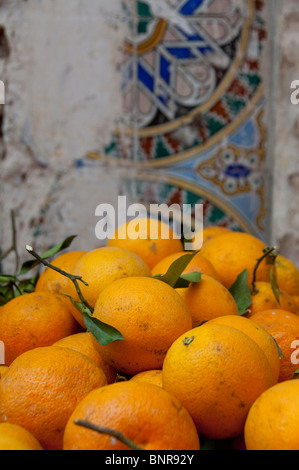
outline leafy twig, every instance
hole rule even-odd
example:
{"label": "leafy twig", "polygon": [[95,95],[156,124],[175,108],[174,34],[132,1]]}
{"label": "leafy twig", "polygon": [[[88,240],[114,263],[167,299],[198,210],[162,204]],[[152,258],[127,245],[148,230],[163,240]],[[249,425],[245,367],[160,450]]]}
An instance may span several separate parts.
{"label": "leafy twig", "polygon": [[83,296],[79,286],[78,281],[83,283],[86,287],[87,286],[89,285],[83,280],[81,276],[76,276],[69,273],[55,266],[50,263],[45,259],[44,259],[37,253],[34,250],[31,246],[27,245],[26,246],[26,250],[35,258],[42,264],[46,267],[52,269],[71,280],[73,283],[76,289],[76,291],[80,300],[89,310],[93,311],[93,308],[91,307]]}
{"label": "leafy twig", "polygon": [[92,430],[99,433],[100,434],[106,434],[118,440],[125,445],[133,450],[141,451],[144,450],[144,449],[136,444],[136,443],[129,439],[120,432],[109,428],[103,427],[98,426],[88,421],[82,420],[76,420],[74,423],[79,426]]}

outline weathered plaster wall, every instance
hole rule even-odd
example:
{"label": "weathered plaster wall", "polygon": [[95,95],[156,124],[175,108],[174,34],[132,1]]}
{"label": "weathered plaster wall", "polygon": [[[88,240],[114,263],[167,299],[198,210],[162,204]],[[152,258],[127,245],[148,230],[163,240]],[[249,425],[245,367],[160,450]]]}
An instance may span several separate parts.
{"label": "weathered plaster wall", "polygon": [[[79,170],[74,163],[85,155],[86,151],[102,147],[115,124],[115,119],[120,109],[120,75],[117,71],[120,48],[127,30],[126,22],[122,20],[119,0],[77,0],[51,1],[29,0],[25,2],[18,0],[3,0],[0,5],[0,20],[8,48],[5,52],[2,39],[0,58],[0,76],[6,85],[6,100],[2,125],[1,170],[1,237],[2,249],[6,249],[10,243],[9,211],[16,208],[19,242],[21,248],[27,243],[34,243],[34,234],[46,219],[43,228],[44,236],[39,238],[40,245],[47,246],[78,230],[88,243],[95,243],[94,230],[94,208],[100,203],[99,196],[111,199],[117,191],[118,181],[117,175],[108,179],[104,171],[97,175]],[[55,212],[46,217],[50,198],[54,192],[56,200]]]}
{"label": "weathered plaster wall", "polygon": [[277,86],[275,108],[276,130],[275,135],[273,181],[273,218],[272,226],[273,240],[286,256],[291,256],[299,266],[299,135],[299,105],[291,105],[290,96],[291,92],[290,87],[292,80],[299,80],[299,2],[295,0],[283,0],[278,3],[277,16],[277,49],[276,54],[277,80]]}
{"label": "weathered plaster wall", "polygon": [[[41,249],[75,232],[80,232],[80,238],[73,247],[95,246],[97,242],[94,235],[95,220],[94,213],[95,207],[102,202],[114,202],[121,189],[121,170],[100,168],[95,172],[76,164],[88,150],[103,148],[115,125],[115,120],[121,113],[121,80],[119,68],[120,50],[129,26],[123,15],[120,0],[51,0],[1,0],[0,5],[0,78],[6,82],[7,98],[1,123],[0,147],[1,169],[1,244],[3,250],[10,245],[9,211],[16,208],[20,248],[27,243],[37,244],[37,248]],[[291,257],[299,264],[299,162],[297,154],[299,145],[299,107],[290,103],[290,82],[299,78],[299,2],[295,0],[281,0],[277,5],[275,40],[278,46],[271,81],[277,88],[274,96],[273,119],[270,135],[274,138],[272,149],[273,204],[272,237],[283,253]],[[157,0],[151,0],[153,11],[162,16],[168,14]],[[265,73],[271,74],[266,67]]]}

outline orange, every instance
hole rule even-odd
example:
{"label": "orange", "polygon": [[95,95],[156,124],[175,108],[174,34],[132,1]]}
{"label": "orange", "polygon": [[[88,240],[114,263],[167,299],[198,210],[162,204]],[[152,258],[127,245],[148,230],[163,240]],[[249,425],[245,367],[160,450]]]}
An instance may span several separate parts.
{"label": "orange", "polygon": [[207,323],[186,333],[176,340],[168,351],[163,366],[162,379],[163,387],[175,396],[190,413],[196,425],[200,436],[212,439],[227,439],[236,437],[242,434],[249,409],[260,394],[274,384],[273,373],[269,362],[264,352],[249,336],[237,329],[226,325]]}
{"label": "orange", "polygon": [[183,245],[180,239],[177,235],[167,224],[151,218],[146,219],[140,219],[131,221],[117,229],[113,237],[108,241],[107,246],[116,247],[114,246],[125,248],[141,257],[151,269],[162,259],[171,254],[179,252],[183,250]]}
{"label": "orange", "polygon": [[289,259],[280,255],[276,259],[276,276],[278,285],[280,289],[286,292],[291,295],[295,296],[299,296],[299,270],[297,266]]}
{"label": "orange", "polygon": [[40,444],[32,434],[28,431],[20,426],[8,423],[0,423],[0,451],[34,451],[43,450]]}
{"label": "orange", "polygon": [[207,226],[209,227],[204,227],[203,232],[203,243],[205,243],[211,239],[230,232],[232,231],[229,228],[220,226]]}
{"label": "orange", "polygon": [[54,342],[54,346],[69,348],[79,352],[86,355],[92,360],[100,367],[101,367],[105,374],[107,379],[107,383],[113,383],[115,380],[117,375],[117,371],[105,362],[96,349],[90,332],[82,332],[64,338],[55,343]]}
{"label": "orange", "polygon": [[245,437],[246,449],[250,451],[260,450],[265,451],[286,451],[299,450],[299,380],[290,380],[276,385],[263,393],[256,401],[253,405],[249,413],[245,426]]}
{"label": "orange", "polygon": [[143,260],[135,254],[123,248],[115,247],[102,247],[89,252],[78,260],[74,268],[74,274],[82,277],[89,286],[84,286],[80,281],[80,289],[84,297],[93,308],[99,295],[104,288],[112,282],[118,279],[135,276],[144,276],[151,277],[151,271]]}
{"label": "orange", "polygon": [[295,314],[299,312],[296,302],[291,295],[285,292],[280,290],[279,303],[275,296],[270,283],[266,282],[257,282],[255,286],[255,293],[252,294],[252,303],[250,309],[252,315],[261,311],[271,309],[282,309],[290,312]]}
{"label": "orange", "polygon": [[[210,276],[214,278],[220,282],[220,277],[211,263],[199,252],[193,258],[190,262],[187,267],[182,274],[186,274],[196,272],[200,272]],[[164,276],[168,270],[171,265],[181,257],[187,254],[190,254],[190,252],[180,252],[168,256],[160,261],[152,270],[152,275],[154,276],[163,274]]]}
{"label": "orange", "polygon": [[[230,288],[236,280],[239,275],[247,268],[249,272],[249,284],[251,284],[253,277],[253,272],[258,259],[263,256],[263,250],[267,247],[261,240],[247,233],[235,232],[231,232],[219,236],[210,240],[204,244],[201,251],[202,255],[209,259],[218,273],[225,287]],[[259,267],[257,274],[257,281],[269,281],[270,275],[270,267],[264,260]]]}
{"label": "orange", "polygon": [[0,311],[0,340],[5,344],[5,364],[10,365],[14,359],[24,352],[38,347],[49,346],[63,337],[71,335],[79,331],[79,326],[70,311],[65,297],[59,294],[55,294],[48,292],[35,292],[17,297],[6,304]]}
{"label": "orange", "polygon": [[299,367],[299,362],[296,356],[296,348],[298,351],[298,347],[295,342],[299,342],[299,317],[287,311],[277,309],[273,309],[257,313],[249,318],[258,324],[268,331],[273,336],[281,350],[283,356],[281,362],[279,381],[280,382],[293,379],[295,373]]}
{"label": "orange", "polygon": [[158,386],[162,387],[162,370],[149,370],[151,371],[147,371],[141,372],[132,377],[130,380],[136,382],[143,382],[150,383],[154,385],[158,385]]}
{"label": "orange", "polygon": [[251,320],[247,318],[240,316],[233,315],[235,316],[223,316],[210,321],[210,323],[215,323],[225,325],[236,328],[246,334],[252,339],[259,345],[266,355],[271,366],[273,374],[274,382],[278,382],[280,371],[280,357],[279,350],[275,341],[273,337],[262,327]]}
{"label": "orange", "polygon": [[[52,293],[66,294],[75,299],[76,297],[76,290],[72,281],[65,276],[50,268],[46,268],[41,274],[35,288],[35,292],[48,291]],[[85,251],[71,251],[58,256],[51,262],[52,265],[72,275],[76,262],[87,252]],[[77,321],[84,327],[84,324],[81,320],[82,317],[76,308],[68,297],[65,298],[69,305],[69,308]]]}
{"label": "orange", "polygon": [[70,349],[51,346],[28,351],[16,359],[0,382],[0,422],[8,422],[23,427],[33,434],[45,450],[61,450],[64,429],[71,414],[81,399],[94,389],[106,385],[106,378],[103,371],[92,361],[86,356],[76,351]]}
{"label": "orange", "polygon": [[176,338],[192,327],[192,318],[189,310],[179,294],[171,287],[162,281],[151,278],[132,277],[115,281],[102,291],[95,306],[94,317],[114,327],[123,335],[124,339],[103,346],[95,341],[97,349],[102,357],[111,365],[121,371],[130,375],[134,375],[142,371],[162,368],[164,358],[168,349]]}
{"label": "orange", "polygon": [[200,283],[191,283],[188,288],[180,288],[175,290],[180,294],[187,305],[191,313],[193,321],[193,327],[199,326],[202,323],[224,315],[237,315],[239,314],[237,305],[232,295],[223,285],[213,278],[203,274]]}
{"label": "orange", "polygon": [[93,424],[115,430],[122,433],[126,437],[145,450],[199,450],[200,446],[199,440],[195,426],[189,414],[176,398],[161,388],[151,384],[128,381],[109,385],[104,388],[95,390],[83,399],[75,409],[67,424],[64,437],[64,450],[128,450],[129,447],[105,434],[94,432],[73,423],[77,420],[87,420]]}
{"label": "orange", "polygon": [[3,377],[8,370],[8,366],[0,366],[0,379]]}
{"label": "orange", "polygon": [[292,296],[295,303],[296,303],[298,310],[299,312],[299,296]]}

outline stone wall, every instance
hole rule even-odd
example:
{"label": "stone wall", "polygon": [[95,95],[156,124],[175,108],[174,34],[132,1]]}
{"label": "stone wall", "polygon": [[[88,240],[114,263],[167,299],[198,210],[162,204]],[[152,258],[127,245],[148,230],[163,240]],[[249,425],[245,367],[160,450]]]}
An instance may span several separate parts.
{"label": "stone wall", "polygon": [[[80,236],[73,246],[77,248],[93,248],[99,244],[94,235],[95,221],[94,208],[102,202],[116,204],[118,194],[123,193],[126,177],[134,178],[134,166],[124,170],[113,164],[91,167],[81,164],[86,152],[103,148],[110,143],[109,139],[122,113],[121,78],[121,54],[124,40],[132,26],[120,0],[54,0],[50,2],[45,0],[1,0],[0,5],[0,78],[6,82],[7,100],[1,116],[1,250],[9,248],[11,237],[9,215],[12,208],[16,210],[19,244],[22,249],[27,242],[41,250],[71,234],[78,233]],[[299,264],[299,161],[297,156],[299,136],[299,107],[290,103],[290,82],[299,78],[299,2],[295,0],[283,0],[277,3],[277,9],[270,33],[270,51],[273,41],[277,43],[273,72],[267,71],[270,84],[275,90],[269,130],[271,159],[269,165],[272,182],[272,212],[271,227],[272,242]],[[167,17],[169,10],[161,9],[161,2],[151,0],[154,14]],[[125,136],[121,144],[130,146],[132,142]],[[134,200],[134,186],[130,197]],[[127,8],[134,2],[126,1]]]}

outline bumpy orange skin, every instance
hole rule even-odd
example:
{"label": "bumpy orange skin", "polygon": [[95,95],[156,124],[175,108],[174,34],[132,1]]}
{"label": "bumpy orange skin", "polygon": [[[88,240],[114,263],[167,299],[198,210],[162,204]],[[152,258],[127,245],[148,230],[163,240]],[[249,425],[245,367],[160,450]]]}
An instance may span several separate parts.
{"label": "bumpy orange skin", "polygon": [[[199,251],[193,258],[190,262],[187,267],[182,274],[187,274],[195,272],[199,272],[208,275],[212,277],[220,282],[220,277],[215,269],[209,260],[207,260]],[[168,270],[172,263],[179,259],[181,257],[187,254],[190,254],[190,252],[180,252],[168,256],[160,261],[152,270],[152,275],[154,276],[163,274],[164,275]]]}
{"label": "bumpy orange skin", "polygon": [[249,413],[245,426],[245,439],[246,449],[250,451],[260,450],[269,451],[286,451],[299,450],[299,422],[298,418],[299,410],[299,380],[290,380],[276,385],[263,393],[256,401],[253,405]]}
{"label": "bumpy orange skin", "polygon": [[27,351],[38,347],[49,346],[64,337],[77,333],[80,329],[72,314],[69,309],[69,305],[64,295],[59,294],[55,294],[48,292],[36,292],[20,296],[12,300],[3,307],[0,312],[0,340],[5,344],[5,364],[10,365],[16,357]]}
{"label": "bumpy orange skin", "polygon": [[16,359],[0,382],[0,422],[8,422],[23,427],[33,434],[45,450],[61,450],[63,437],[64,429],[71,414],[79,402],[93,389],[106,385],[106,378],[103,371],[85,355],[70,349],[51,346],[50,347],[38,348],[23,354]]}
{"label": "bumpy orange skin", "polygon": [[253,315],[258,312],[270,309],[280,309],[288,311],[295,314],[299,313],[298,305],[291,295],[283,291],[280,291],[279,302],[277,300],[275,296],[270,283],[266,282],[257,282],[255,288],[255,292],[252,296],[252,304],[250,308],[251,314],[249,315]]}
{"label": "bumpy orange skin", "polygon": [[131,278],[116,281],[108,286],[100,295],[96,304],[93,317],[116,328],[123,335],[124,340],[114,342],[104,346],[95,341],[96,347],[100,354],[110,365],[123,372],[132,375],[147,370],[162,368],[163,362],[168,349],[176,338],[192,327],[192,318],[189,310],[180,295],[171,287],[165,283],[152,278]]}
{"label": "bumpy orange skin", "polygon": [[99,434],[78,426],[73,422],[79,419],[89,421],[99,426],[105,427],[119,431],[126,437],[134,442],[145,450],[200,450],[199,439],[193,422],[189,414],[182,406],[177,399],[160,387],[151,384],[129,381],[115,384],[93,391],[79,403],[69,420],[64,434],[64,450],[128,450],[128,447],[116,440],[104,434]]}
{"label": "bumpy orange skin", "polygon": [[[263,257],[263,250],[267,247],[263,242],[250,234],[237,232],[232,232],[221,235],[206,242],[202,248],[201,252],[213,265],[220,277],[224,286],[230,288],[236,280],[239,275],[246,269],[248,269],[249,275],[249,284],[252,283],[254,269],[258,258]],[[264,260],[260,265],[257,274],[257,281],[264,281],[268,282],[270,278],[270,267]]]}
{"label": "bumpy orange skin", "polygon": [[8,366],[0,366],[0,379],[3,377],[8,370]]}
{"label": "bumpy orange skin", "polygon": [[232,231],[230,229],[226,227],[216,226],[208,226],[210,227],[205,227],[203,230],[203,243],[205,243],[211,239],[219,236],[225,234],[229,233]]}
{"label": "bumpy orange skin", "polygon": [[295,373],[298,369],[298,362],[294,361],[294,354],[298,348],[298,346],[294,346],[294,342],[299,342],[299,317],[289,312],[277,309],[273,309],[257,313],[249,318],[258,324],[268,331],[273,336],[282,352],[279,382],[281,382],[293,379]]}
{"label": "bumpy orange skin", "polygon": [[115,382],[117,376],[117,372],[115,369],[105,362],[96,349],[90,332],[83,332],[63,338],[54,344],[54,346],[69,348],[84,354],[96,363],[104,372],[106,376],[108,384]]}
{"label": "bumpy orange skin", "polygon": [[[50,268],[46,268],[41,274],[35,288],[36,292],[48,291],[55,294],[66,294],[73,298],[76,298],[76,290],[72,281],[58,272]],[[51,262],[52,265],[72,275],[74,267],[77,262],[87,251],[71,251],[58,256]],[[86,326],[81,321],[82,317],[70,299],[66,296],[66,301],[68,304],[70,310],[77,321],[81,322],[81,326]]]}
{"label": "bumpy orange skin", "polygon": [[162,379],[164,388],[177,397],[190,413],[197,427],[200,436],[204,436],[212,439],[227,439],[239,436],[243,433],[244,425],[250,408],[259,395],[274,384],[273,374],[268,359],[262,350],[249,336],[234,328],[225,325],[215,324],[205,324],[186,333],[176,340],[169,350],[164,361]]}
{"label": "bumpy orange skin", "polygon": [[[98,297],[104,288],[117,279],[125,278],[135,276],[151,277],[151,271],[144,261],[137,255],[123,248],[115,247],[102,247],[88,253],[79,259],[74,268],[74,274],[80,276],[88,285],[87,287],[80,282],[80,288],[84,297],[91,306],[94,307]],[[75,300],[79,300],[77,296]]]}
{"label": "bumpy orange skin", "polygon": [[13,451],[23,451],[25,450],[30,451],[34,451],[43,450],[40,444],[36,439],[30,432],[23,428],[19,426],[9,423],[0,423],[0,450]]}
{"label": "bumpy orange skin", "polygon": [[176,289],[179,294],[180,294],[187,305],[191,313],[193,321],[193,327],[199,326],[202,323],[221,316],[228,315],[238,315],[239,313],[235,300],[228,290],[220,283],[211,277],[203,274],[200,283],[192,283],[188,288]]}
{"label": "bumpy orange skin", "polygon": [[[165,223],[149,219],[139,219],[138,222],[133,221],[134,227],[131,221],[122,226],[117,230],[112,238],[108,241],[107,246],[114,247],[120,247],[125,248],[141,257],[151,269],[160,261],[167,256],[176,253],[183,251],[183,245],[180,239],[172,229]],[[151,233],[154,228],[157,228],[156,233]]]}
{"label": "bumpy orange skin", "polygon": [[141,372],[133,376],[130,380],[136,382],[144,382],[149,383],[162,387],[162,370],[149,370],[151,371],[147,371]]}
{"label": "bumpy orange skin", "polygon": [[249,319],[245,317],[239,316],[233,315],[235,316],[223,316],[210,321],[210,323],[214,323],[221,324],[236,328],[246,334],[258,344],[264,352],[267,357],[271,367],[273,374],[274,382],[277,383],[279,378],[280,372],[280,357],[279,350],[276,343],[274,339],[266,330],[256,323]]}
{"label": "bumpy orange skin", "polygon": [[299,296],[299,270],[297,266],[289,259],[280,255],[276,259],[276,277],[279,288],[284,291],[293,296]]}

